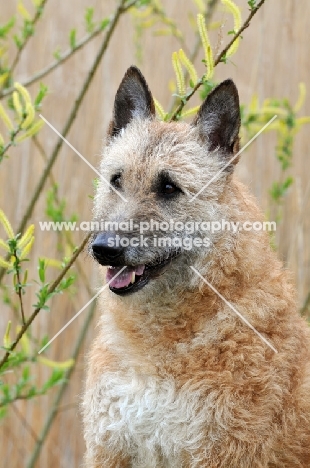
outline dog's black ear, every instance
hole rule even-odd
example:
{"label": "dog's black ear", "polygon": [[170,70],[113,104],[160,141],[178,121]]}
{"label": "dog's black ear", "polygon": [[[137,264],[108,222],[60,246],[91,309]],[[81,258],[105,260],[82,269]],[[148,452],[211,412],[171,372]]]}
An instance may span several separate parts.
{"label": "dog's black ear", "polygon": [[195,119],[193,124],[198,126],[201,138],[205,141],[210,151],[217,148],[222,149],[226,152],[233,153],[238,151],[240,120],[240,112],[238,91],[233,81],[229,78],[217,86],[207,97],[201,106]]}
{"label": "dog's black ear", "polygon": [[155,114],[155,106],[152,96],[145,79],[140,70],[136,66],[131,66],[127,71],[119,87],[115,97],[113,117],[108,132],[110,136],[116,136],[122,129],[126,127],[133,118],[138,118],[145,119],[152,118]]}

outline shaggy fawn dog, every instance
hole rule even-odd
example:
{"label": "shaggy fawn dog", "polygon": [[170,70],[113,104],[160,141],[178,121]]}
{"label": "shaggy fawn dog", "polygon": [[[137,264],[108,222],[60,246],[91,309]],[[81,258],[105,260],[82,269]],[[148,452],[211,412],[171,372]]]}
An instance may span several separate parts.
{"label": "shaggy fawn dog", "polygon": [[143,76],[137,68],[131,67],[125,75],[116,95],[113,115],[100,169],[102,175],[95,198],[94,219],[108,221],[111,227],[98,230],[92,239],[91,252],[100,265],[104,290],[100,296],[101,314],[98,333],[89,355],[87,380],[83,403],[86,446],[85,467],[90,468],[310,468],[310,349],[307,323],[297,314],[294,294],[289,275],[270,247],[266,231],[231,229],[205,229],[210,223],[226,221],[234,225],[264,220],[255,201],[233,174],[237,151],[240,120],[238,92],[232,80],[225,80],[209,94],[192,124],[158,122],[155,117],[153,98]]}

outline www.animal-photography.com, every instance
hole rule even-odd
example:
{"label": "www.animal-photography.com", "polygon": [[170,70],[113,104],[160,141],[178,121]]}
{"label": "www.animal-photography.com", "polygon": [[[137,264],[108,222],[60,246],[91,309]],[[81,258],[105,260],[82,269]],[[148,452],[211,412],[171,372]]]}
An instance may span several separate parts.
{"label": "www.animal-photography.com", "polygon": [[307,170],[309,157],[308,132],[310,122],[308,30],[309,4],[306,0],[84,0],[62,2],[55,0],[0,0],[0,426],[1,468],[310,468],[310,184]]}

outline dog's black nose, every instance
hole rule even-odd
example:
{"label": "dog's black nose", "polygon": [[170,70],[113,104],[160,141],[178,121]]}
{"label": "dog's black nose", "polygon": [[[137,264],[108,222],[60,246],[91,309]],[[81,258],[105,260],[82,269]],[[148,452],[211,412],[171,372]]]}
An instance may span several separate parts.
{"label": "dog's black nose", "polygon": [[92,242],[91,246],[94,256],[97,261],[103,265],[110,265],[114,262],[120,258],[125,249],[117,244],[117,240],[115,234],[109,233],[102,233],[98,234],[94,241]]}

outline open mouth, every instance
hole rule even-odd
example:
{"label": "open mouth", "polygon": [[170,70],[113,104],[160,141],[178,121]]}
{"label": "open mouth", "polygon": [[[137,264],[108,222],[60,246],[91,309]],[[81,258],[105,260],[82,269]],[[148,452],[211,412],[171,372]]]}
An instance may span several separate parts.
{"label": "open mouth", "polygon": [[115,276],[126,266],[109,266],[107,272],[106,279],[109,284],[110,290],[116,294],[123,295],[133,293],[141,289],[152,279],[163,273],[163,270],[180,252],[173,252],[169,257],[162,261],[155,264],[151,264],[132,266],[128,265],[116,278]]}

